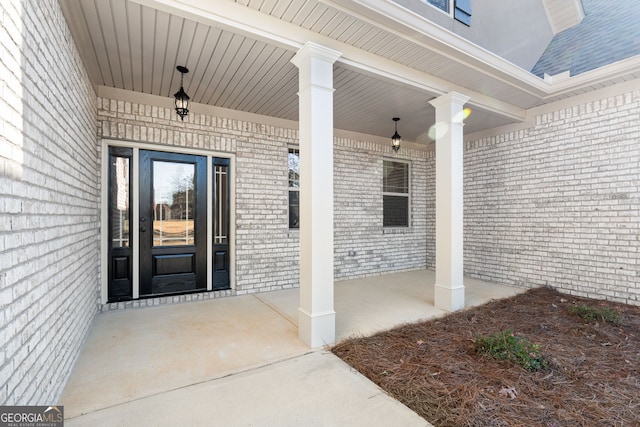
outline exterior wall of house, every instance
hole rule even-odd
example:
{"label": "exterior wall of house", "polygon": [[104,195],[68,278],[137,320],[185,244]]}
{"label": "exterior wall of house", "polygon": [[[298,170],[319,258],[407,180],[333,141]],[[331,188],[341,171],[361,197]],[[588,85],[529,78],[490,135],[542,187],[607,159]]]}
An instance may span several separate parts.
{"label": "exterior wall of house", "polygon": [[640,301],[640,95],[638,82],[628,82],[615,95],[610,94],[615,88],[584,97],[571,99],[531,111],[535,121],[528,127],[504,132],[466,142],[465,157],[465,274],[487,280],[527,287],[550,285],[572,294],[606,299],[638,305]]}
{"label": "exterior wall of house", "polygon": [[[187,295],[121,303],[107,304],[109,309],[161,304],[171,302],[291,288],[299,285],[299,231],[288,226],[288,148],[298,146],[298,133],[293,122],[286,127],[261,123],[249,119],[227,118],[219,114],[191,111],[182,123],[171,107],[171,99],[148,96],[141,102],[103,97],[97,100],[100,138],[154,144],[165,147],[190,148],[235,154],[235,291],[216,292],[194,296]],[[335,279],[343,279],[368,276],[389,272],[425,268],[427,256],[427,203],[433,208],[434,190],[429,203],[427,192],[427,158],[431,153],[405,147],[395,156],[389,146],[352,138],[336,137],[334,141]],[[412,226],[407,229],[384,229],[382,225],[382,158],[398,158],[410,162],[412,202]],[[128,93],[133,99],[138,95]],[[436,230],[432,220],[430,226]]]}
{"label": "exterior wall of house", "polygon": [[445,13],[425,0],[394,0],[395,2],[437,24],[470,41],[527,70],[531,70],[552,40],[554,33],[545,10],[542,0],[520,0],[516,2],[500,0],[493,0],[471,1],[472,12],[471,21],[471,26],[467,26],[454,19],[452,14]]}
{"label": "exterior wall of house", "polygon": [[[98,97],[98,112],[99,134],[102,138],[154,144],[162,147],[189,148],[215,152],[235,154],[235,215],[236,220],[235,259],[235,292],[222,291],[194,296],[184,295],[108,305],[110,309],[142,305],[154,305],[172,302],[289,288],[297,285],[297,233],[288,231],[288,147],[298,143],[296,130],[191,111],[184,121],[180,121],[172,107],[172,99],[156,98],[155,104],[119,100]],[[159,107],[163,102],[167,107]]]}
{"label": "exterior wall of house", "polygon": [[[435,239],[427,239],[427,229],[435,235],[435,174],[433,153],[404,147],[396,154],[392,154],[389,146],[345,138],[336,138],[334,146],[334,212],[335,278],[339,280],[424,268],[435,263]],[[382,181],[383,159],[410,161],[411,226],[407,228],[383,228]]]}
{"label": "exterior wall of house", "polygon": [[97,311],[99,228],[95,95],[61,12],[57,1],[11,1],[0,2],[2,21],[0,28],[0,383],[0,405],[56,404]]}

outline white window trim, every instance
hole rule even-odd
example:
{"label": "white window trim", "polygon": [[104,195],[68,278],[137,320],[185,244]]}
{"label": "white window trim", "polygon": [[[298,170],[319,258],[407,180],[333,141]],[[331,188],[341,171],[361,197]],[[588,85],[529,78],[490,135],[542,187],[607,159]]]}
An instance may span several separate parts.
{"label": "white window trim", "polygon": [[[402,159],[383,157],[382,168],[384,172],[384,161],[407,164],[408,166],[408,184],[408,193],[398,193],[386,192],[382,191],[383,198],[385,195],[396,196],[406,196],[408,199],[408,211],[407,226],[383,226],[383,230],[408,230],[412,228],[412,181],[411,177],[412,173],[412,168],[411,161]],[[384,188],[384,181],[383,180],[381,187],[383,191]],[[383,224],[384,222],[384,211],[383,213]]]}

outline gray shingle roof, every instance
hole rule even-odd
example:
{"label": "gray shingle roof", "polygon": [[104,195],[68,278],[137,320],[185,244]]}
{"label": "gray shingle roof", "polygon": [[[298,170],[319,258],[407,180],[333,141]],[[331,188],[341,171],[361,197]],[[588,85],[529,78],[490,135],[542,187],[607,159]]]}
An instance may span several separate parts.
{"label": "gray shingle roof", "polygon": [[544,73],[554,75],[570,70],[572,76],[633,56],[640,54],[640,0],[615,1],[611,0],[582,0],[584,10],[586,16],[581,23],[556,35],[532,70],[533,74],[542,77]]}

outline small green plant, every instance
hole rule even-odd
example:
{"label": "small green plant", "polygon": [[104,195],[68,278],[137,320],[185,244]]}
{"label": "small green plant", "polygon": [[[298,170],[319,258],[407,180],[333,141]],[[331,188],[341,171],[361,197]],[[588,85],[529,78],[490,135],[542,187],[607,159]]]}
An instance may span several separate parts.
{"label": "small green plant", "polygon": [[568,310],[570,314],[579,316],[579,317],[588,322],[594,322],[598,321],[607,322],[616,325],[620,325],[620,312],[616,309],[602,304],[598,306],[582,305],[573,305]]}
{"label": "small green plant", "polygon": [[508,329],[491,335],[481,336],[477,337],[475,341],[475,351],[479,354],[485,354],[497,359],[510,361],[515,363],[530,371],[535,371],[543,369],[547,367],[547,363],[540,352],[540,346],[531,342],[525,337],[518,335]]}

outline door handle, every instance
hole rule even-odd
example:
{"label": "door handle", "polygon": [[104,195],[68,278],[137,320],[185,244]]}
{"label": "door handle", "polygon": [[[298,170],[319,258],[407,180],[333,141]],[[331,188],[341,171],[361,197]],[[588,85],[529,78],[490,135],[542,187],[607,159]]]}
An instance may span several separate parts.
{"label": "door handle", "polygon": [[139,228],[140,232],[145,232],[146,230],[147,229],[143,226],[140,226]]}
{"label": "door handle", "polygon": [[141,232],[145,232],[146,230],[146,226],[145,228],[144,224],[146,221],[146,217],[140,217],[140,222],[139,231]]}

